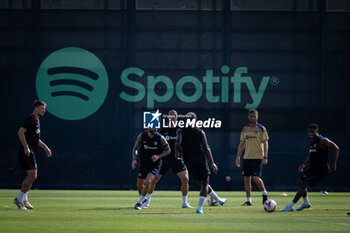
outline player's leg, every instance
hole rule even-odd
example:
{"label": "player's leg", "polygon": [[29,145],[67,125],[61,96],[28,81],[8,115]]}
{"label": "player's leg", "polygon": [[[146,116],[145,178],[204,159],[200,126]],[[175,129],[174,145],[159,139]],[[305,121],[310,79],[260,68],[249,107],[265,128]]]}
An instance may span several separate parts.
{"label": "player's leg", "polygon": [[242,174],[243,175],[245,188],[246,196],[247,201],[241,205],[244,206],[250,206],[252,205],[251,198],[251,188],[252,190],[251,183],[251,177],[253,174],[252,175],[251,164],[251,160],[249,159],[243,159]]}
{"label": "player's leg", "polygon": [[253,179],[253,180],[262,192],[262,204],[264,204],[267,199],[268,201],[268,194],[265,188],[265,186],[263,180],[261,179],[262,161],[261,159],[254,159],[250,161],[251,163],[251,171]]}
{"label": "player's leg", "polygon": [[198,180],[198,182],[201,187],[199,199],[198,204],[196,211],[197,214],[202,214],[204,213],[202,208],[205,202],[206,198],[208,194],[209,176],[206,179],[202,180]]}
{"label": "player's leg", "polygon": [[251,190],[252,188],[251,183],[251,178],[253,177],[249,176],[244,176],[244,182],[246,195],[247,201],[241,205],[244,206],[250,206],[252,205],[251,200]]}
{"label": "player's leg", "polygon": [[[310,208],[311,206],[311,205],[308,199],[307,192],[307,187],[310,185],[308,181],[306,180],[302,180],[304,181],[299,181],[305,183],[303,184],[299,184],[299,188],[298,192],[293,200],[293,203],[297,203],[301,196],[303,199],[303,203],[295,210],[300,211],[306,208]],[[305,188],[302,187],[304,186]]]}
{"label": "player's leg", "polygon": [[32,185],[36,179],[37,177],[37,170],[35,169],[29,169],[31,170],[26,170],[27,175],[22,184],[18,195],[17,196],[14,200],[14,204],[15,204],[21,209],[31,209],[35,208],[28,202],[28,193]]}
{"label": "player's leg", "polygon": [[144,199],[144,195],[143,197],[142,192],[145,186],[145,183],[147,175],[147,171],[141,166],[138,175],[137,182],[138,192],[140,196],[140,198],[139,200],[136,204],[134,208],[138,210],[140,210],[142,206],[142,202]]}
{"label": "player's leg", "polygon": [[188,195],[189,185],[189,178],[188,171],[186,170],[182,171],[177,173],[177,174],[180,179],[182,184],[181,187],[181,191],[183,196],[187,196]]}
{"label": "player's leg", "polygon": [[[200,164],[195,164],[193,167],[193,173],[191,173],[195,180],[197,180],[199,184],[201,187],[199,200],[198,205],[195,213],[202,214],[204,213],[202,209],[205,202],[206,198],[208,194],[209,179],[210,171],[207,163],[202,163]],[[190,172],[192,171],[190,170],[189,170]]]}
{"label": "player's leg", "polygon": [[150,187],[147,194],[146,195],[146,201],[143,203],[142,208],[148,208],[150,204],[151,197],[158,181],[161,179],[162,175],[160,173],[159,175],[155,177],[150,185]]}
{"label": "player's leg", "polygon": [[[294,211],[294,206],[299,200],[302,196],[306,196],[307,194],[307,188],[309,184],[309,182],[307,180],[303,179],[298,181],[298,185],[299,187],[297,192],[292,202],[290,203],[279,211],[283,212]],[[311,208],[311,205],[310,206]]]}
{"label": "player's leg", "polygon": [[142,191],[144,187],[145,182],[145,178],[141,178],[139,177],[137,178],[137,182],[138,192],[140,196],[142,193]]}
{"label": "player's leg", "polygon": [[145,178],[145,183],[141,194],[141,198],[142,196],[143,198],[140,203],[142,203],[146,197],[147,193],[149,193],[150,188],[152,183],[155,178],[155,175],[152,173],[148,173],[146,179]]}
{"label": "player's leg", "polygon": [[221,198],[218,196],[210,185],[208,185],[208,195],[217,201],[219,201],[217,202],[221,205],[225,205],[227,200],[228,199]]}
{"label": "player's leg", "polygon": [[28,209],[34,209],[34,206],[29,203],[28,198],[28,194],[31,188],[33,183],[34,183],[37,178],[37,169],[34,169],[26,171],[27,175],[25,182],[23,182],[23,183],[27,182],[26,183],[23,188],[23,184],[22,184],[21,191],[25,189],[24,188],[27,188],[27,190],[24,194],[24,197],[23,202],[24,206]]}
{"label": "player's leg", "polygon": [[33,208],[33,206],[29,204],[27,196],[30,189],[37,177],[37,166],[34,153],[32,151],[30,155],[31,156],[28,156],[24,154],[22,149],[18,149],[18,160],[21,167],[26,173],[27,175],[22,184],[18,195],[14,200],[14,204],[15,204],[21,209],[27,209],[25,203],[27,203],[28,208]]}
{"label": "player's leg", "polygon": [[253,176],[253,180],[262,192],[263,199],[262,203],[263,201],[263,205],[264,203],[268,198],[268,194],[265,188],[265,186],[263,180],[258,176]]}
{"label": "player's leg", "polygon": [[176,173],[181,181],[182,185],[181,184],[182,200],[182,208],[193,208],[187,201],[189,186],[189,176],[188,171],[182,160],[178,160],[173,166],[172,168],[174,173]]}

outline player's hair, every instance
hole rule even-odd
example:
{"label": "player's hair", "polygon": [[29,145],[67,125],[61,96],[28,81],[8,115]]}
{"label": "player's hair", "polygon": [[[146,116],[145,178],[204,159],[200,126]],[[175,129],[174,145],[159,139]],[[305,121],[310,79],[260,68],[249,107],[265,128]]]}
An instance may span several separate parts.
{"label": "player's hair", "polygon": [[255,109],[250,109],[248,112],[248,114],[253,113],[257,113],[258,115],[258,111]]}
{"label": "player's hair", "polygon": [[168,114],[169,116],[172,111],[174,113],[176,118],[178,117],[178,114],[176,110],[172,109],[170,110],[169,110]]}
{"label": "player's hair", "polygon": [[34,107],[43,106],[41,105],[46,106],[47,105],[44,101],[40,100],[35,100],[33,103],[33,107],[36,108]]}
{"label": "player's hair", "polygon": [[197,117],[195,113],[193,112],[188,112],[186,115],[187,118],[190,119],[197,119]]}
{"label": "player's hair", "polygon": [[319,130],[319,126],[315,123],[311,123],[310,125],[309,123],[308,129]]}

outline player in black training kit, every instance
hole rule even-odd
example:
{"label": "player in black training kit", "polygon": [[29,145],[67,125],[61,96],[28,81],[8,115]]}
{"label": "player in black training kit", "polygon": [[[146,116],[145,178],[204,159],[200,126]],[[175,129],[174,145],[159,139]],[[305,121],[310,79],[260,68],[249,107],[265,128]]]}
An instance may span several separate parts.
{"label": "player in black training kit", "polygon": [[14,204],[15,204],[21,209],[31,209],[35,208],[28,202],[28,193],[33,183],[37,177],[37,166],[35,158],[35,154],[38,146],[44,149],[48,157],[51,157],[51,150],[47,146],[47,145],[40,140],[40,123],[39,118],[45,114],[46,110],[46,103],[37,99],[33,104],[34,109],[32,114],[26,118],[25,122],[20,128],[18,132],[18,136],[21,144],[18,150],[18,157],[21,168],[26,171],[27,175],[25,179],[22,184],[21,189],[18,195],[14,200]]}
{"label": "player in black training kit", "polygon": [[137,184],[140,197],[139,201],[135,204],[135,209],[139,210],[142,208],[142,204],[147,201],[146,199],[146,195],[148,192],[152,182],[154,178],[158,176],[160,170],[162,165],[162,161],[161,159],[168,155],[171,151],[168,143],[164,137],[158,133],[156,129],[148,129],[140,134],[137,139],[133,148],[132,157],[132,169],[136,169],[138,150],[140,147],[140,168],[139,170]]}
{"label": "player in black training kit", "polygon": [[[180,146],[183,150],[183,158],[188,170],[191,175],[198,183],[201,187],[199,202],[196,211],[197,214],[204,214],[202,208],[208,194],[217,201],[218,201],[220,205],[225,205],[226,199],[220,199],[209,184],[209,177],[210,173],[206,158],[207,157],[211,164],[214,173],[217,173],[218,169],[214,162],[210,148],[207,143],[207,139],[205,134],[203,130],[196,128],[190,128],[177,129],[177,137],[175,147],[175,155],[178,159],[180,155]],[[196,114],[192,112],[186,114],[190,120],[197,119]]]}
{"label": "player in black training kit", "polygon": [[[310,124],[308,128],[308,134],[311,140],[310,144],[309,155],[303,164],[298,168],[299,172],[304,172],[303,175],[298,182],[299,189],[292,202],[279,211],[281,212],[294,211],[294,206],[302,196],[303,197],[304,203],[295,210],[300,211],[306,208],[310,208],[311,206],[308,199],[307,192],[307,188],[308,186],[312,187],[321,180],[328,174],[329,170],[328,157],[328,153],[329,149],[333,149],[333,162],[330,171],[332,172],[336,171],[336,163],[338,158],[339,152],[339,147],[335,143],[324,137],[319,134],[319,128],[317,124]],[[304,171],[305,166],[310,164],[310,168],[308,170]]]}
{"label": "player in black training kit", "polygon": [[153,180],[152,184],[148,193],[146,197],[147,201],[142,206],[142,208],[148,208],[150,203],[150,199],[153,192],[155,188],[156,184],[167,171],[172,168],[173,173],[178,175],[182,183],[181,189],[182,195],[182,208],[194,208],[188,204],[187,200],[187,196],[189,188],[189,178],[187,169],[184,163],[182,158],[175,159],[175,149],[176,133],[177,129],[176,124],[178,115],[175,110],[170,110],[168,113],[168,117],[169,123],[168,128],[161,128],[158,132],[163,135],[170,145],[171,150],[171,154],[162,159],[162,166],[158,176]]}

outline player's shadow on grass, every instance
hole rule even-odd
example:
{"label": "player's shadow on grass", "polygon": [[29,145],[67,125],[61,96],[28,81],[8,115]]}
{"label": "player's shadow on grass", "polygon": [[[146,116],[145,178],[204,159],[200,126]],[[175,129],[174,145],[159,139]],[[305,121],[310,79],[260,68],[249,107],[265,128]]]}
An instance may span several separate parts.
{"label": "player's shadow on grass", "polygon": [[95,207],[97,208],[81,209],[80,210],[84,211],[88,211],[103,210],[101,211],[108,210],[132,210],[135,208],[131,207]]}
{"label": "player's shadow on grass", "polygon": [[[97,208],[81,209],[79,210],[82,211],[94,211],[98,210],[102,211],[106,211],[113,210],[111,211],[125,210],[129,210],[133,211],[138,214],[142,213],[147,214],[152,214],[157,215],[161,214],[164,215],[168,214],[171,215],[182,214],[182,215],[187,213],[180,213],[182,212],[177,213],[171,212],[151,212],[147,210],[136,210],[132,207],[95,207]],[[191,214],[193,214],[192,211]]]}

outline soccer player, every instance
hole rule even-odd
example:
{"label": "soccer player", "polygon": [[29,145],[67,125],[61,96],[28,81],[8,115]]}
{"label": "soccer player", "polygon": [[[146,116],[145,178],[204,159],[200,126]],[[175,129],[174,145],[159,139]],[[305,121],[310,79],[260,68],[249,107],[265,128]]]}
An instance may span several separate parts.
{"label": "soccer player", "polygon": [[[208,194],[217,201],[218,201],[220,205],[225,205],[226,199],[220,199],[209,184],[209,179],[210,171],[207,162],[206,157],[207,157],[215,174],[218,172],[218,168],[214,161],[209,145],[208,145],[206,136],[203,130],[196,128],[189,127],[189,128],[178,129],[175,147],[175,157],[179,159],[180,149],[182,146],[183,152],[183,158],[188,170],[191,175],[198,183],[201,187],[199,200],[198,205],[196,211],[197,214],[204,214],[204,213],[202,208],[205,202],[206,198]],[[189,120],[197,119],[196,114],[192,112],[186,114],[189,118]]]}
{"label": "soccer player", "polygon": [[241,168],[240,159],[241,155],[245,149],[243,160],[242,174],[244,178],[245,189],[247,201],[241,205],[244,206],[252,206],[251,195],[251,178],[254,181],[262,192],[263,200],[263,204],[268,198],[268,194],[265,188],[263,180],[261,178],[261,171],[262,165],[266,165],[268,162],[268,141],[269,137],[265,127],[258,123],[258,112],[255,108],[248,111],[248,118],[250,123],[244,127],[241,132],[240,141],[236,158],[236,166]]}
{"label": "soccer player", "polygon": [[[310,138],[309,156],[307,158],[304,163],[299,166],[298,171],[303,173],[301,177],[298,182],[299,189],[291,203],[280,210],[281,212],[294,211],[294,206],[299,200],[302,196],[304,201],[302,205],[295,209],[298,211],[311,207],[307,194],[307,187],[313,187],[314,185],[325,177],[326,177],[329,172],[328,155],[329,149],[333,150],[333,162],[331,166],[330,171],[332,172],[336,171],[336,165],[339,153],[339,147],[333,142],[327,138],[319,135],[319,128],[317,124],[312,123],[308,127],[308,135]],[[304,169],[309,163],[310,165],[309,170],[304,171]]]}
{"label": "soccer player", "polygon": [[35,100],[33,104],[34,109],[32,114],[26,118],[24,124],[20,128],[18,132],[18,136],[20,141],[20,147],[18,150],[18,157],[21,168],[25,171],[27,175],[22,184],[18,196],[14,200],[14,204],[18,206],[21,210],[31,209],[35,208],[28,202],[28,193],[32,185],[37,177],[37,166],[35,156],[38,146],[44,149],[46,153],[47,157],[51,157],[52,153],[47,145],[41,141],[40,136],[40,123],[39,118],[45,114],[46,110],[46,103],[40,100]]}
{"label": "soccer player", "polygon": [[140,134],[137,139],[133,148],[132,157],[132,169],[135,169],[137,164],[138,149],[140,148],[140,167],[138,175],[137,184],[140,197],[134,208],[138,210],[142,209],[142,204],[147,201],[146,199],[146,195],[149,191],[152,182],[158,175],[162,165],[162,158],[170,154],[171,150],[167,141],[162,135],[157,132],[157,129],[148,129]]}
{"label": "soccer player", "polygon": [[167,171],[171,168],[174,174],[177,174],[180,179],[182,184],[181,188],[182,196],[182,208],[193,208],[187,201],[187,196],[189,188],[189,178],[187,169],[184,163],[182,158],[175,158],[175,150],[176,132],[177,128],[176,125],[178,114],[175,110],[170,110],[168,113],[168,117],[169,123],[168,128],[161,128],[159,131],[160,134],[163,135],[170,145],[171,150],[171,154],[162,159],[162,166],[158,176],[153,180],[150,190],[146,197],[147,201],[142,206],[142,208],[148,208],[150,203],[151,196],[155,188],[156,184]]}

